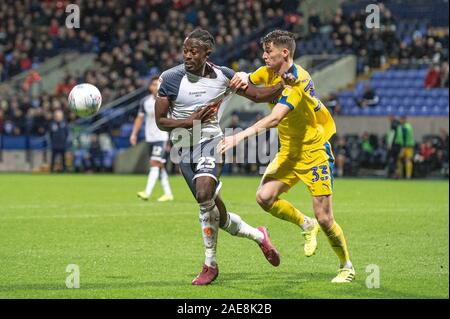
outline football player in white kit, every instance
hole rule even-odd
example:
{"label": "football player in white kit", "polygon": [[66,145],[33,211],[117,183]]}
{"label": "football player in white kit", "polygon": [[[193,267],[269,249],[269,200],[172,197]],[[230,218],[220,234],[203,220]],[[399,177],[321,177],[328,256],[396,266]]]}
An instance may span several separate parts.
{"label": "football player in white kit", "polygon": [[149,149],[150,162],[150,166],[146,188],[145,190],[137,193],[138,197],[144,200],[148,200],[159,177],[162,187],[164,191],[164,195],[158,198],[158,201],[169,201],[173,200],[173,196],[169,182],[169,178],[165,166],[166,149],[169,136],[168,132],[160,130],[156,124],[155,119],[155,98],[157,93],[159,76],[155,76],[151,78],[149,88],[150,94],[141,101],[138,113],[135,120],[132,133],[130,137],[130,141],[131,145],[136,145],[138,132],[145,120],[145,139]]}
{"label": "football player in white kit", "polygon": [[[214,65],[206,61],[214,48],[214,39],[208,31],[197,28],[186,37],[183,47],[183,57],[184,63],[162,73],[155,106],[156,112],[156,123],[160,129],[171,132],[171,138],[175,149],[180,148],[178,153],[181,159],[180,166],[181,172],[200,207],[200,220],[205,248],[205,261],[199,275],[192,281],[193,285],[208,285],[217,278],[219,272],[216,257],[217,236],[219,228],[235,236],[243,237],[253,240],[258,244],[267,260],[274,266],[278,266],[280,262],[279,254],[270,241],[266,228],[262,226],[255,228],[247,224],[236,214],[227,211],[219,193],[221,186],[219,179],[222,167],[222,156],[216,152],[216,146],[223,137],[223,133],[220,127],[217,113],[223,98],[232,92],[228,86],[234,75],[234,71],[228,68]],[[237,93],[257,102],[272,101],[279,97],[284,88],[284,84],[280,83],[275,86],[263,88],[257,88],[251,85],[244,89],[240,89]],[[200,130],[200,134],[196,134],[196,130]]]}

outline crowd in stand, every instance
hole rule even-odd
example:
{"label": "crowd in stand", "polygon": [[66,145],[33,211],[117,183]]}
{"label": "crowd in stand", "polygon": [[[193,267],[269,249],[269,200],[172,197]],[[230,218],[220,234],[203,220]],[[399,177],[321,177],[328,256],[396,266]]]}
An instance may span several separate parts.
{"label": "crowd in stand", "polygon": [[268,0],[244,2],[236,0],[213,1],[209,0],[177,0],[168,5],[167,1],[157,0],[123,1],[90,0],[77,3],[81,6],[80,29],[70,29],[65,26],[67,1],[6,0],[0,4],[0,82],[31,69],[57,54],[71,50],[77,50],[81,52],[93,52],[97,54],[97,67],[80,74],[75,74],[62,80],[51,94],[43,94],[35,99],[27,97],[31,84],[38,84],[41,79],[38,73],[34,72],[24,80],[23,90],[25,94],[18,96],[1,96],[0,101],[0,134],[18,135],[23,134],[44,134],[55,110],[62,109],[69,122],[76,118],[69,112],[67,101],[68,92],[76,83],[87,82],[97,86],[101,90],[104,104],[119,96],[123,96],[145,85],[145,79],[177,64],[181,61],[181,49],[185,35],[197,26],[208,29],[215,37],[217,49],[231,45],[243,36],[249,36],[255,28],[260,27],[274,19],[283,17],[285,12],[297,8],[299,1]]}
{"label": "crowd in stand", "polygon": [[405,38],[399,38],[397,31],[400,22],[394,17],[389,9],[380,2],[378,5],[380,9],[380,28],[366,28],[367,13],[363,10],[350,12],[350,15],[345,16],[342,10],[338,9],[333,16],[329,11],[321,16],[312,8],[307,21],[309,34],[301,39],[310,39],[322,33],[330,33],[334,45],[338,53],[355,53],[358,57],[358,71],[363,72],[371,68],[378,68],[386,62],[393,59],[402,64],[414,63],[419,64],[442,63],[448,60],[448,29],[429,27],[424,30],[416,30],[411,34],[406,35]]}
{"label": "crowd in stand", "polygon": [[[24,71],[31,70],[53,56],[74,49],[84,53],[96,53],[96,67],[81,74],[68,75],[49,93],[43,93],[36,97],[30,97],[31,86],[40,84],[41,74],[32,71],[25,79],[22,86],[23,94],[0,97],[0,134],[13,135],[29,134],[34,135],[46,135],[57,110],[63,110],[67,121],[71,122],[77,118],[68,110],[67,95],[76,83],[89,82],[100,88],[105,103],[131,92],[144,85],[145,79],[181,62],[181,48],[185,34],[199,26],[207,29],[214,35],[218,52],[223,52],[246,43],[245,53],[225,61],[234,68],[249,71],[261,65],[260,48],[257,36],[252,38],[255,30],[259,30],[277,19],[284,20],[283,26],[297,33],[300,41],[306,41],[324,33],[328,34],[338,53],[355,53],[358,57],[358,71],[362,72],[370,68],[377,68],[391,58],[403,64],[418,63],[432,65],[424,81],[426,88],[448,87],[448,30],[429,27],[425,30],[417,30],[404,39],[399,39],[396,32],[399,23],[389,10],[381,2],[381,28],[366,29],[366,11],[353,12],[346,17],[341,9],[320,15],[312,9],[306,22],[306,32],[302,31],[302,13],[297,10],[300,1],[265,0],[259,1],[219,0],[175,0],[170,2],[159,0],[119,1],[93,0],[75,2],[81,6],[81,29],[65,28],[66,13],[65,8],[70,1],[4,0],[0,5],[0,82],[7,80]],[[384,139],[365,134],[354,143],[350,140],[337,138],[335,146],[346,154],[354,154],[362,166],[379,167],[384,165],[387,152]],[[448,136],[446,144],[426,141],[417,147],[415,161],[422,163],[433,162],[433,158],[448,157],[441,146],[448,145]],[[336,96],[331,96],[327,104],[334,115],[339,114],[341,108]],[[365,108],[364,96],[359,105]],[[374,100],[368,95],[366,101]]]}
{"label": "crowd in stand", "polygon": [[441,63],[435,63],[431,65],[426,75],[424,82],[425,87],[428,89],[449,87],[449,65],[448,61],[445,61]]}

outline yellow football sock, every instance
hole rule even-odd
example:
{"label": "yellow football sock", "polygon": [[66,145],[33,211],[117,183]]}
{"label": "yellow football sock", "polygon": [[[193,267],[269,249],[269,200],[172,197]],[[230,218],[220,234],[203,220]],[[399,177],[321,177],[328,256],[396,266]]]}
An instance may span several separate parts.
{"label": "yellow football sock", "polygon": [[350,258],[344,234],[340,226],[335,222],[331,228],[327,230],[324,229],[324,233],[325,233],[332,248],[338,257],[341,265],[341,267],[349,263],[350,262]]}
{"label": "yellow football sock", "polygon": [[402,178],[403,176],[403,169],[404,171],[403,164],[403,160],[401,159],[400,158],[397,162],[397,172],[396,170],[397,177]]}
{"label": "yellow football sock", "polygon": [[288,201],[281,199],[276,200],[273,205],[269,211],[272,215],[276,217],[290,222],[295,224],[299,226],[303,225],[305,222],[305,215],[303,214],[297,209]]}
{"label": "yellow football sock", "polygon": [[412,177],[413,169],[413,164],[412,160],[408,159],[406,161],[406,168],[405,166],[406,172],[406,176],[408,179]]}

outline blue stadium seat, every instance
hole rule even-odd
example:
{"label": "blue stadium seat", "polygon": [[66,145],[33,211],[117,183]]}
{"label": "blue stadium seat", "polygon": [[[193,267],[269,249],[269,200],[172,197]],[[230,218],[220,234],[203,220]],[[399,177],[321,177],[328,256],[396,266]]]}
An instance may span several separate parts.
{"label": "blue stadium seat", "polygon": [[446,97],[448,99],[449,96],[449,92],[448,88],[440,88],[435,90],[438,90],[440,93],[440,95]]}
{"label": "blue stadium seat", "polygon": [[354,115],[352,116],[360,115],[361,108],[360,110],[360,108],[355,106],[356,107],[352,107],[349,111],[349,115]]}
{"label": "blue stadium seat", "polygon": [[378,116],[385,115],[383,114],[382,114],[384,109],[385,108],[383,108],[379,106],[375,106],[375,107],[370,108],[370,115]]}
{"label": "blue stadium seat", "polygon": [[76,150],[74,153],[73,161],[73,165],[75,169],[81,169],[83,165],[83,159],[87,151],[82,149],[80,150]]}
{"label": "blue stadium seat", "polygon": [[437,116],[441,115],[444,108],[443,108],[438,105],[436,105],[431,108],[431,110],[430,115]]}
{"label": "blue stadium seat", "polygon": [[401,97],[402,98],[408,97],[409,95],[409,93],[408,88],[399,88],[396,92],[397,96]]}
{"label": "blue stadium seat", "polygon": [[425,116],[431,115],[430,114],[430,110],[427,106],[423,105],[425,106],[420,107],[418,111],[418,115]]}
{"label": "blue stadium seat", "polygon": [[27,140],[26,136],[9,136],[3,135],[2,138],[2,148],[6,150],[23,150],[27,148]]}
{"label": "blue stadium seat", "polygon": [[395,113],[394,108],[392,104],[393,103],[389,104],[385,107],[385,110],[388,115],[389,114],[393,114]]}
{"label": "blue stadium seat", "polygon": [[402,100],[403,104],[408,107],[408,108],[414,104],[414,101],[415,99],[411,97],[407,97],[405,96]]}
{"label": "blue stadium seat", "polygon": [[442,96],[442,92],[438,89],[432,89],[428,91],[430,96],[430,97],[434,98],[438,98],[438,97]]}
{"label": "blue stadium seat", "polygon": [[415,88],[419,89],[424,88],[424,81],[420,79],[417,79],[412,81],[412,87]]}
{"label": "blue stadium seat", "polygon": [[440,106],[441,107],[445,107],[449,103],[448,99],[442,96],[437,99],[436,100],[436,104]]}
{"label": "blue stadium seat", "polygon": [[414,116],[416,116],[418,113],[418,108],[414,106],[413,106],[409,108],[407,112],[407,115]]}
{"label": "blue stadium seat", "polygon": [[120,136],[123,137],[129,137],[131,135],[133,127],[133,124],[131,123],[125,123],[121,125],[120,130]]}
{"label": "blue stadium seat", "polygon": [[424,105],[429,107],[433,107],[436,103],[435,104],[436,99],[435,98],[431,98],[429,97],[425,99]]}
{"label": "blue stadium seat", "polygon": [[384,96],[391,98],[393,96],[397,94],[397,90],[392,88],[387,88],[382,92]]}
{"label": "blue stadium seat", "polygon": [[429,96],[429,91],[425,90],[426,89],[419,90],[412,88],[411,87],[411,92],[409,93],[410,95],[424,98]]}
{"label": "blue stadium seat", "polygon": [[399,105],[395,111],[396,114],[400,116],[405,115],[406,115],[407,111],[405,106],[401,105],[400,106]]}
{"label": "blue stadium seat", "polygon": [[340,92],[339,96],[342,97],[347,97],[345,98],[351,97],[352,99],[355,95],[353,91],[347,90],[343,90],[345,91]]}
{"label": "blue stadium seat", "polygon": [[413,99],[413,105],[417,107],[423,107],[421,106],[425,105],[425,98],[421,97],[417,97]]}
{"label": "blue stadium seat", "polygon": [[377,71],[373,72],[373,73],[371,77],[372,80],[376,80],[383,79],[387,78],[386,74],[389,74],[386,72]]}
{"label": "blue stadium seat", "polygon": [[118,149],[127,148],[130,146],[129,140],[129,136],[127,137],[120,136],[116,137],[112,137],[113,143]]}
{"label": "blue stadium seat", "polygon": [[103,162],[103,166],[108,169],[113,167],[114,159],[119,152],[118,150],[110,150],[112,151],[108,151],[104,152]]}

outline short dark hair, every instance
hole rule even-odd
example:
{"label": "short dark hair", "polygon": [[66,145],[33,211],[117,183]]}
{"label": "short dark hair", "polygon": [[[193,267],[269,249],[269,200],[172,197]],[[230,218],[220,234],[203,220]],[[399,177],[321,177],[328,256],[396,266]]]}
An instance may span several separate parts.
{"label": "short dark hair", "polygon": [[210,50],[214,50],[215,45],[215,41],[213,36],[206,30],[200,28],[196,28],[195,30],[188,34],[187,38],[192,39],[196,39],[200,41]]}
{"label": "short dark hair", "polygon": [[275,46],[279,47],[286,48],[290,51],[290,56],[293,57],[294,55],[295,50],[296,46],[295,38],[295,34],[291,32],[282,30],[275,30],[265,35],[261,40],[261,44],[266,45],[269,43],[271,43]]}
{"label": "short dark hair", "polygon": [[153,75],[150,79],[149,83],[150,85],[153,81],[158,80],[159,80],[160,75]]}

